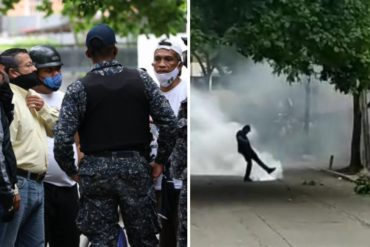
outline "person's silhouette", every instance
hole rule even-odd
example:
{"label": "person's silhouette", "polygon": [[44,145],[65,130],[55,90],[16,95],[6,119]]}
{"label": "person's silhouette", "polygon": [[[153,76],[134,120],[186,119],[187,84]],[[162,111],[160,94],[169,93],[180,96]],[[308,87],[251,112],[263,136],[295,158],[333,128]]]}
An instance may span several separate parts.
{"label": "person's silhouette", "polygon": [[247,163],[246,172],[244,177],[244,181],[253,181],[250,179],[250,175],[252,167],[252,160],[256,161],[260,167],[264,169],[266,172],[270,174],[275,171],[276,168],[271,168],[262,162],[251,146],[251,145],[247,136],[251,129],[249,125],[245,125],[242,129],[237,132],[236,136],[238,144],[238,152],[242,154],[244,157]]}

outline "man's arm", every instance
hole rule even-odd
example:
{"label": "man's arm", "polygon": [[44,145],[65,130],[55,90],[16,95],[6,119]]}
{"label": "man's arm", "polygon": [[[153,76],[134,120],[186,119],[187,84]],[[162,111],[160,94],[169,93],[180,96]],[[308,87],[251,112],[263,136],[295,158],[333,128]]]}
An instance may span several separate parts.
{"label": "man's arm", "polygon": [[77,155],[77,163],[78,165],[84,156],[84,153],[81,152],[80,147],[80,142],[79,135],[77,132],[75,135],[75,144]]}
{"label": "man's arm", "polygon": [[53,137],[54,136],[53,129],[58,120],[59,115],[59,111],[56,108],[50,107],[45,103],[43,107],[39,112],[39,115],[43,122],[48,136],[51,137]]}
{"label": "man's arm", "polygon": [[[158,145],[158,150],[157,155],[155,159],[155,163],[163,165],[168,159],[176,140],[176,129],[177,121],[172,109],[167,99],[161,94],[158,86],[153,80],[145,71],[139,70],[140,76],[143,80],[145,89],[145,93],[149,101],[150,110],[150,114],[152,118],[155,125],[159,128]],[[156,176],[157,174],[153,175]]]}
{"label": "man's arm", "polygon": [[63,100],[60,112],[59,120],[55,126],[54,131],[54,155],[56,160],[63,171],[68,175],[72,177],[77,174],[77,169],[75,165],[74,154],[73,146],[75,141],[75,135],[82,120],[84,114],[86,110],[86,94],[83,87],[82,82],[78,81],[73,83],[68,87]]}
{"label": "man's arm", "polygon": [[53,131],[53,129],[58,119],[59,115],[59,111],[56,109],[48,106],[45,102],[43,98],[35,91],[31,89],[30,88],[26,97],[26,103],[28,107],[29,107],[31,111],[36,111],[38,114],[38,118],[44,126],[47,134],[47,136],[52,137],[54,136]]}
{"label": "man's arm", "polygon": [[244,133],[242,131],[238,131],[236,136],[238,141],[239,142],[245,144],[249,144],[249,141],[247,137],[246,138],[246,134],[242,134]]}
{"label": "man's arm", "polygon": [[[7,165],[14,166],[12,170],[16,170],[16,162],[14,154],[12,149],[7,152],[4,151],[4,148],[11,148],[9,130],[7,126],[3,126],[2,118],[6,117],[3,109],[0,109],[0,134],[1,138],[0,147],[0,198],[1,198],[0,202],[3,206],[4,212],[2,220],[9,221],[13,218],[14,212],[18,210],[19,206],[20,199],[17,187],[12,183],[16,182],[16,178],[11,179],[9,174],[10,168],[7,168]],[[7,160],[5,155],[9,155],[8,160],[10,163],[7,164]]]}
{"label": "man's arm", "polygon": [[243,132],[239,130],[236,134],[236,138],[238,141],[239,142],[244,142],[244,144],[247,140],[246,135],[243,135]]}
{"label": "man's arm", "polygon": [[12,185],[7,171],[5,159],[2,148],[2,144],[1,142],[0,149],[0,196],[1,200],[0,201],[5,211],[8,211],[12,206],[13,208],[13,202],[15,194],[15,192]]}
{"label": "man's arm", "polygon": [[184,100],[181,104],[178,117],[179,121],[178,120],[177,138],[175,146],[171,154],[170,159],[171,168],[170,166],[171,177],[178,179],[186,179],[185,174],[185,170],[187,167],[187,100]]}

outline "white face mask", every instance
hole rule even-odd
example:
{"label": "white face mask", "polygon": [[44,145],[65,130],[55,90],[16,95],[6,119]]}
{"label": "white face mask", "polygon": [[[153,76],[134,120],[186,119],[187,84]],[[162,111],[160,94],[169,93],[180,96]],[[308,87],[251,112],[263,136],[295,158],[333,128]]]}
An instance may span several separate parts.
{"label": "white face mask", "polygon": [[163,73],[159,74],[155,72],[155,75],[157,79],[162,87],[167,87],[171,85],[172,83],[177,77],[179,73],[179,70],[177,66],[174,70],[168,73]]}

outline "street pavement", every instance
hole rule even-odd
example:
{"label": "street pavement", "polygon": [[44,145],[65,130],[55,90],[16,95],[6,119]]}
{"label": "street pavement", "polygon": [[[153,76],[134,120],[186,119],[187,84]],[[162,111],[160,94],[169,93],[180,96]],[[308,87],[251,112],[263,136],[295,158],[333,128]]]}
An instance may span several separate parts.
{"label": "street pavement", "polygon": [[275,181],[244,183],[242,177],[232,176],[191,176],[191,247],[213,246],[232,247],[341,247],[370,247],[370,196],[360,196],[353,192],[354,184],[348,181],[319,170],[306,168],[308,169],[284,171],[284,179]]}

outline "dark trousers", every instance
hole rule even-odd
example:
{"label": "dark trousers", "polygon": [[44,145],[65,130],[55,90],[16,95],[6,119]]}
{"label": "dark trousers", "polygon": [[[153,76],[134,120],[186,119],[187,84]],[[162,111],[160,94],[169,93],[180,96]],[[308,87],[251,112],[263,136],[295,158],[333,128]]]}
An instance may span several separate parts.
{"label": "dark trousers", "polygon": [[44,183],[45,201],[45,243],[48,243],[50,247],[79,247],[80,234],[76,225],[76,221],[78,210],[78,194],[77,185],[70,187],[62,187],[53,185],[48,183]]}
{"label": "dark trousers", "polygon": [[160,247],[175,247],[177,244],[178,220],[179,220],[178,215],[179,195],[181,190],[175,189],[173,183],[167,183],[167,179],[163,178],[162,182],[161,201],[161,212],[169,219],[161,219],[161,223],[162,227],[160,234]]}
{"label": "dark trousers", "polygon": [[251,149],[247,152],[244,152],[242,153],[247,163],[246,171],[245,176],[245,177],[249,178],[250,176],[251,171],[252,167],[252,162],[253,160],[256,161],[259,166],[267,172],[268,172],[269,168],[266,164],[262,162],[258,156],[252,148],[249,148]]}
{"label": "dark trousers", "polygon": [[131,157],[119,157],[115,155],[111,157],[98,157],[85,155],[80,164],[79,177],[80,175],[80,190],[81,196],[79,213],[77,219],[77,225],[80,231],[88,237],[92,247],[116,247],[120,232],[118,208],[119,207],[129,242],[131,247],[158,247],[158,240],[156,236],[159,232],[159,227],[155,202],[153,182],[151,175],[151,168],[146,159],[137,152],[133,152]]}
{"label": "dark trousers", "polygon": [[181,190],[179,197],[179,222],[178,227],[179,225],[178,234],[178,243],[177,247],[186,247],[187,245],[187,182],[185,179],[183,182],[183,187]]}

